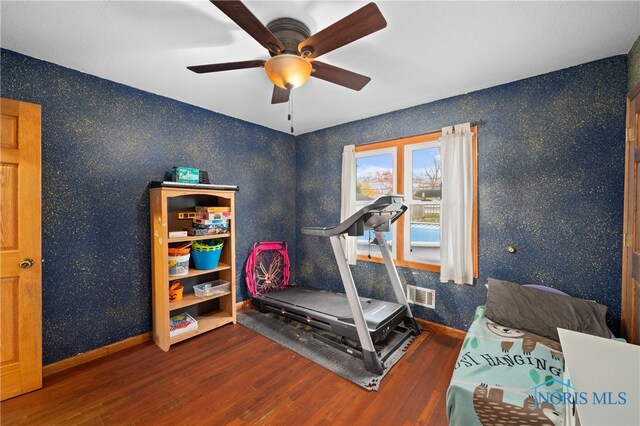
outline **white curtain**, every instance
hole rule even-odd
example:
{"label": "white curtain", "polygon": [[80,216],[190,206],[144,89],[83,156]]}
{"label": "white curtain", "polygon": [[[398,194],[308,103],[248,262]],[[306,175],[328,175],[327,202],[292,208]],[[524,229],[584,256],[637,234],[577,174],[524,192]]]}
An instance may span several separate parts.
{"label": "white curtain", "polygon": [[472,244],[471,240],[472,232],[473,187],[472,164],[472,137],[469,122],[453,127],[446,127],[442,129],[441,144],[442,170],[441,232],[441,267],[440,282],[452,281],[457,284],[473,284]]}
{"label": "white curtain", "polygon": [[[340,218],[341,222],[351,216],[355,211],[356,174],[355,159],[355,145],[348,145],[343,147],[342,170],[342,183],[341,206],[341,211]],[[343,248],[345,252],[348,264],[356,265],[357,241],[357,237],[350,237],[345,234],[342,235],[346,238],[343,241]]]}

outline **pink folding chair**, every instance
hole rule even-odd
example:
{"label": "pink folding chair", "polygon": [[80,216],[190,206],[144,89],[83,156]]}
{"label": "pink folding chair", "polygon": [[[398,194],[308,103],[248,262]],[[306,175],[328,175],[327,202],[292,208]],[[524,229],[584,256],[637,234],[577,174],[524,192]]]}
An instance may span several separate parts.
{"label": "pink folding chair", "polygon": [[246,282],[249,293],[253,296],[269,293],[270,291],[283,288],[288,285],[290,274],[290,263],[287,251],[287,242],[261,242],[259,243],[254,243],[254,247],[248,258],[245,269]]}

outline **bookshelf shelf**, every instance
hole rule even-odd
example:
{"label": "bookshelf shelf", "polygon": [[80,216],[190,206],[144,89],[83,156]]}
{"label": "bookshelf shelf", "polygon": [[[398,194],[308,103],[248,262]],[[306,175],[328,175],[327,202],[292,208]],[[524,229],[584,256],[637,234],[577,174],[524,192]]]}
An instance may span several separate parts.
{"label": "bookshelf shelf", "polygon": [[218,294],[205,298],[200,298],[196,297],[193,293],[187,294],[184,295],[182,300],[177,302],[170,303],[169,308],[170,311],[176,311],[191,305],[198,304],[221,297],[223,297],[231,294],[230,290],[229,292]]}
{"label": "bookshelf shelf", "polygon": [[198,323],[198,329],[187,332],[170,338],[170,343],[171,345],[187,339],[212,330],[221,326],[232,323],[235,323],[235,317],[230,315],[226,312],[221,311],[217,311],[195,317]]}
{"label": "bookshelf shelf", "polygon": [[232,235],[228,233],[224,233],[226,234],[214,234],[203,236],[193,236],[179,237],[169,238],[168,241],[169,243],[182,242],[190,241],[205,240],[215,238],[228,238]]}

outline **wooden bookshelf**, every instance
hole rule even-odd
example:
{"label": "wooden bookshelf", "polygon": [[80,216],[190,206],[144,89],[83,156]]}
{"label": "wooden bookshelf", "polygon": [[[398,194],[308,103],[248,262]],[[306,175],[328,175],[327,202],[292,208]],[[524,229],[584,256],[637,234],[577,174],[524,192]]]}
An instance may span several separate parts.
{"label": "wooden bookshelf", "polygon": [[[158,346],[166,352],[172,345],[227,324],[236,324],[235,241],[235,224],[234,213],[235,191],[168,187],[150,188],[150,214],[151,228],[152,274],[153,339]],[[171,243],[208,240],[209,239],[222,239],[224,243],[217,268],[206,270],[195,269],[192,261],[187,275],[170,276],[168,266],[168,248]],[[230,232],[203,236],[192,236],[168,238],[169,231],[178,231],[191,226],[192,220],[179,218],[178,212],[194,211],[195,206],[228,207],[231,213],[229,218]],[[169,317],[186,311],[197,320],[199,328],[171,337],[169,327]],[[229,291],[206,298],[197,298],[194,294],[192,286],[219,279],[229,282]],[[169,303],[169,286],[178,279],[184,287],[182,301]]]}

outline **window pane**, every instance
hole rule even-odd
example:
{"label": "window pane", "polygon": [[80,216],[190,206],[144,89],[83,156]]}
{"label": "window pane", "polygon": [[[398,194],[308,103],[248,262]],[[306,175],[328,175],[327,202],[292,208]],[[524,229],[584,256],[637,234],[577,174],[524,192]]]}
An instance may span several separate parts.
{"label": "window pane", "polygon": [[393,188],[393,154],[385,154],[373,156],[361,157],[356,159],[356,201],[373,200],[382,195],[392,194]]}
{"label": "window pane", "polygon": [[440,151],[440,147],[432,147],[434,148],[417,149],[412,152],[412,191],[413,199],[423,201],[440,200],[442,187],[442,169]]}
{"label": "window pane", "polygon": [[410,205],[410,211],[411,219],[409,236],[411,257],[417,257],[425,259],[436,260],[440,259],[440,201],[433,201],[431,202]]}

